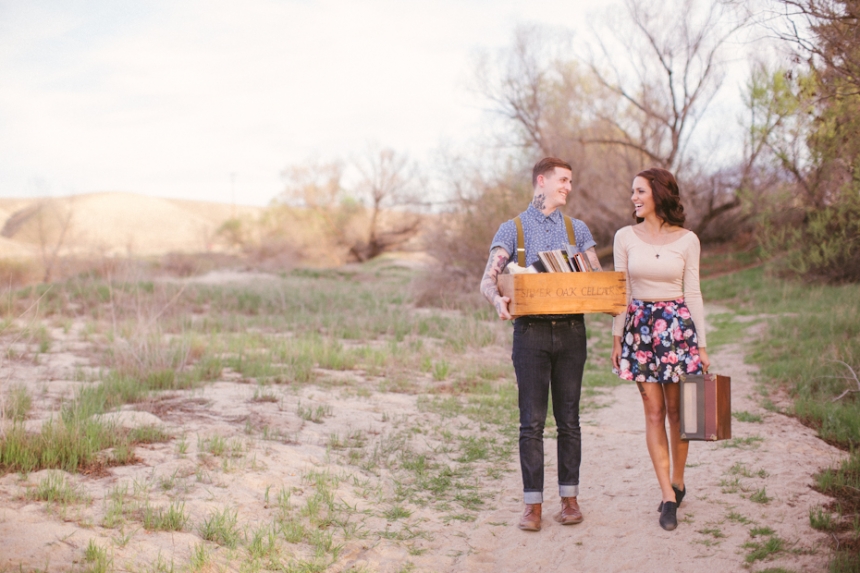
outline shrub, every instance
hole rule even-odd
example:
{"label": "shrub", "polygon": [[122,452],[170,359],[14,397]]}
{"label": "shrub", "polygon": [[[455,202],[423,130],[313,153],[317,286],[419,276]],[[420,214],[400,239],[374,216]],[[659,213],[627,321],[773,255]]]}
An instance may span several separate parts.
{"label": "shrub", "polygon": [[839,203],[817,210],[807,210],[776,225],[765,225],[764,230],[764,246],[773,254],[784,254],[781,262],[782,270],[787,274],[821,280],[832,283],[860,282],[860,198],[856,195],[846,194]]}

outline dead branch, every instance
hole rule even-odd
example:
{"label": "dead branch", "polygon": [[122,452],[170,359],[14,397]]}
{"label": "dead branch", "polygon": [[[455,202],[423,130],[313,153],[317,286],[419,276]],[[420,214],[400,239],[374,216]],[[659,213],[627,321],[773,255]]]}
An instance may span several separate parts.
{"label": "dead branch", "polygon": [[858,388],[856,389],[850,389],[846,390],[841,394],[837,397],[831,400],[831,402],[835,402],[841,399],[848,394],[860,392],[860,380],[857,375],[853,368],[845,362],[840,360],[834,360],[834,362],[840,363],[844,365],[850,372],[854,380],[857,384]]}

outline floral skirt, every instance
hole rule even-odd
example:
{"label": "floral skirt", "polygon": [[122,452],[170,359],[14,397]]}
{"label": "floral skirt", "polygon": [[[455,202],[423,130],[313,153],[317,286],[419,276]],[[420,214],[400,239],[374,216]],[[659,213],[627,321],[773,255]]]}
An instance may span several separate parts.
{"label": "floral skirt", "polygon": [[623,379],[641,382],[676,383],[689,374],[702,374],[702,369],[695,326],[683,298],[671,301],[645,302],[633,299],[628,308],[622,342],[622,351],[619,369],[615,372]]}

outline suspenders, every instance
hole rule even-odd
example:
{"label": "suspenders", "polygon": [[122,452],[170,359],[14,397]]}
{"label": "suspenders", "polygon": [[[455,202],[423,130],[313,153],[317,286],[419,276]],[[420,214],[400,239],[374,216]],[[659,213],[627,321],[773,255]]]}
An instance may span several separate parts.
{"label": "suspenders", "polygon": [[[520,267],[525,267],[526,265],[525,243],[523,226],[521,216],[518,215],[514,220],[517,228],[517,262]],[[562,215],[565,222],[569,244],[576,244],[575,235],[573,228],[571,218]]]}

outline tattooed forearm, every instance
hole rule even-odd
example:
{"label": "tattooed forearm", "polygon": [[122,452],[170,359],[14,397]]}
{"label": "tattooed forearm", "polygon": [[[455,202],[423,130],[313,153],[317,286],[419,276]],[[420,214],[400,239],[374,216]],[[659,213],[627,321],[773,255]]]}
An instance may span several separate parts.
{"label": "tattooed forearm", "polygon": [[494,303],[494,298],[500,295],[497,284],[498,275],[502,273],[510,256],[502,247],[497,247],[491,250],[481,283],[480,289],[482,294],[489,302]]}
{"label": "tattooed forearm", "polygon": [[542,193],[538,193],[540,194],[535,195],[533,199],[532,204],[535,208],[542,211],[545,207],[545,195]]}
{"label": "tattooed forearm", "polygon": [[599,259],[596,253],[596,251],[593,247],[586,250],[586,255],[591,265],[592,269],[598,271],[602,271],[602,268],[600,264]]}

